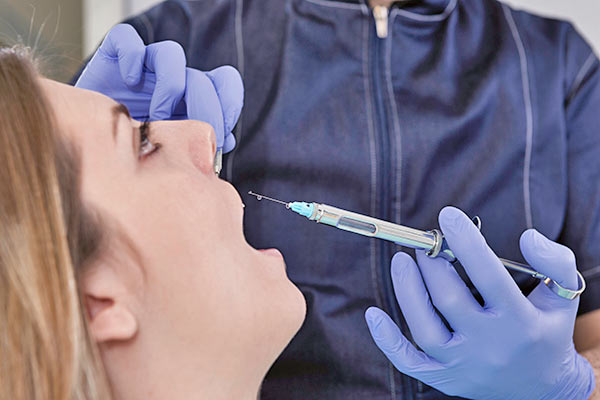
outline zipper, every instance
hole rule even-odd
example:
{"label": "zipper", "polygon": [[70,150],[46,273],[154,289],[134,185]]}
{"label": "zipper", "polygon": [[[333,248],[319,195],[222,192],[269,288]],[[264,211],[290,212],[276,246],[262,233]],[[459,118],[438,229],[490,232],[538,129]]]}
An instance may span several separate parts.
{"label": "zipper", "polygon": [[388,34],[388,27],[389,7],[378,5],[373,8],[373,16],[374,16],[377,35],[379,39],[383,39],[387,38]]}
{"label": "zipper", "polygon": [[[390,220],[389,215],[389,206],[385,203],[389,197],[389,191],[391,186],[390,177],[391,164],[390,159],[390,140],[388,126],[388,114],[383,94],[383,77],[382,66],[383,62],[382,51],[384,41],[377,36],[373,38],[372,43],[371,72],[371,78],[373,85],[374,109],[376,132],[376,136],[378,139],[378,170],[377,175],[378,183],[378,202],[379,218],[385,220]],[[393,290],[389,276],[389,263],[386,256],[389,249],[388,243],[381,240],[378,244],[382,259],[382,275],[384,295],[384,302],[386,307],[390,312],[394,313],[393,301],[394,297]]]}
{"label": "zipper", "polygon": [[[385,64],[384,45],[388,37],[389,7],[378,5],[372,8],[376,31],[376,37],[373,38],[371,63],[371,77],[373,84],[375,122],[377,135],[379,139],[378,176],[379,204],[380,218],[384,220],[392,220],[388,199],[390,198],[390,191],[393,186],[392,176],[391,145],[390,131],[388,125],[388,112],[384,98],[385,86]],[[394,321],[398,323],[402,332],[407,332],[408,328],[396,304],[394,292],[390,274],[390,265],[391,245],[384,241],[380,241],[378,248],[381,256],[380,261],[384,304]],[[415,390],[414,381],[409,377],[401,374],[401,395],[403,399],[413,399]]]}

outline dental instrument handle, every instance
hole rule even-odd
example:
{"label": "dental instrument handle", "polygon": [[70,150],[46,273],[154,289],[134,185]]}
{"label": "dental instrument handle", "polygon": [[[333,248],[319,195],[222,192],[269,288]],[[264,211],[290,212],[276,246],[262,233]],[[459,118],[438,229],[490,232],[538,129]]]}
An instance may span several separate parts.
{"label": "dental instrument handle", "polygon": [[221,174],[220,173],[222,169],[223,148],[221,147],[217,149],[214,160],[214,172],[215,172],[217,176]]}

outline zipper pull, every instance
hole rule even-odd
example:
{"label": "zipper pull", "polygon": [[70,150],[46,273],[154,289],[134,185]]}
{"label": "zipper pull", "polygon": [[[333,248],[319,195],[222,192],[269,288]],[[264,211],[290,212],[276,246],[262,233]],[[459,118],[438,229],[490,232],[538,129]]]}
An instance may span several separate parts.
{"label": "zipper pull", "polygon": [[389,7],[378,5],[373,8],[373,14],[375,21],[376,26],[377,36],[381,39],[387,38],[388,34],[388,25]]}

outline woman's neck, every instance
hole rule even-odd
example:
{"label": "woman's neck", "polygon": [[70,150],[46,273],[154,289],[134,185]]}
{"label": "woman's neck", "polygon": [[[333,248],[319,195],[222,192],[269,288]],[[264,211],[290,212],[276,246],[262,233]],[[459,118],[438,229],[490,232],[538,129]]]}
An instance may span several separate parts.
{"label": "woman's neck", "polygon": [[125,352],[119,352],[116,348],[111,350],[103,349],[104,364],[110,366],[107,370],[108,378],[113,391],[115,400],[181,400],[186,400],[191,398],[204,399],[225,399],[256,400],[266,371],[257,372],[263,368],[242,367],[236,364],[234,360],[214,359],[210,361],[193,357],[186,358],[178,357],[164,358],[159,349],[151,354],[147,354],[143,357],[137,357],[133,354]]}
{"label": "woman's neck", "polygon": [[[114,400],[187,400],[191,398],[198,399],[214,399],[257,400],[259,392],[260,385],[245,385],[235,378],[225,379],[218,377],[208,377],[204,379],[199,376],[191,380],[179,376],[172,379],[173,375],[180,375],[179,371],[174,371],[168,376],[150,381],[126,374],[119,379],[120,383],[112,381]],[[189,375],[184,373],[182,375]]]}

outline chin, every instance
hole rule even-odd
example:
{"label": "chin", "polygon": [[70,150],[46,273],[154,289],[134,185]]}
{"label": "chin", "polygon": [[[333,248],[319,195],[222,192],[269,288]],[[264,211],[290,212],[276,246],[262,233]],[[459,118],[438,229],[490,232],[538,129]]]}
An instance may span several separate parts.
{"label": "chin", "polygon": [[294,315],[296,318],[295,330],[294,331],[292,337],[297,333],[305,321],[307,310],[306,300],[299,288],[292,283],[295,300],[294,298]]}
{"label": "chin", "polygon": [[[285,299],[282,299],[282,304],[285,304],[281,319],[285,321],[285,326],[288,327],[289,340],[285,343],[286,347],[290,340],[294,337],[301,327],[306,317],[307,307],[305,297],[298,287],[288,278],[286,273]],[[285,263],[282,258],[283,268],[285,268]]]}
{"label": "chin", "polygon": [[307,310],[306,301],[301,291],[287,276],[285,260],[279,251],[275,249],[268,249],[262,251],[258,250],[261,256],[264,261],[265,267],[277,275],[277,290],[272,290],[273,298],[273,304],[276,304],[277,322],[277,331],[279,332],[282,343],[281,352],[285,348],[300,329],[305,319]]}
{"label": "chin", "polygon": [[278,303],[276,317],[270,324],[270,333],[266,335],[269,339],[266,345],[270,347],[270,367],[286,348],[298,332],[302,326],[306,316],[306,302],[304,297],[300,290],[289,280],[289,284],[284,295],[277,298]]}

